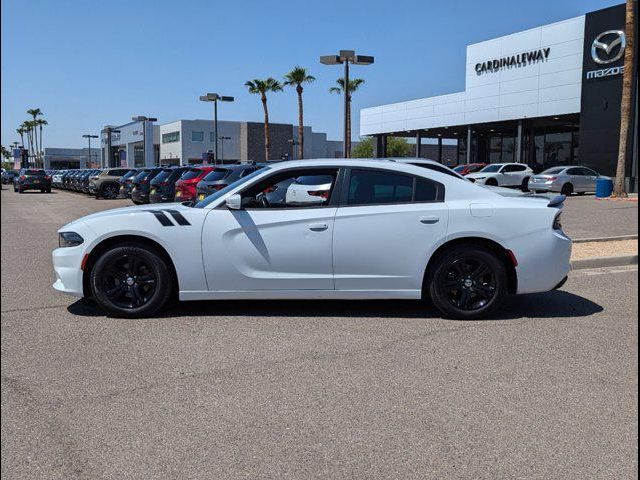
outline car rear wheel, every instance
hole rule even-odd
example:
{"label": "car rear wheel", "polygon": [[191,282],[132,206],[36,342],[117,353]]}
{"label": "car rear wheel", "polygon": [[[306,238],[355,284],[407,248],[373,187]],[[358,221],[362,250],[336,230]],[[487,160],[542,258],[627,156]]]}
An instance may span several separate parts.
{"label": "car rear wheel", "polygon": [[101,190],[101,192],[100,196],[107,199],[116,199],[119,193],[119,188],[117,185],[113,184],[109,184],[104,186]]}
{"label": "car rear wheel", "polygon": [[507,273],[504,265],[494,252],[489,250],[471,245],[459,245],[446,251],[436,259],[427,281],[427,287],[433,303],[443,316],[449,318],[468,320],[482,318],[493,312],[502,302],[507,293]]}
{"label": "car rear wheel", "polygon": [[155,250],[144,245],[132,244],[114,246],[102,254],[98,259],[90,274],[90,283],[92,292],[96,301],[108,314],[116,317],[137,318],[150,316],[163,307],[171,296],[171,292],[173,287],[171,274],[165,260]]}
{"label": "car rear wheel", "polygon": [[574,189],[573,185],[569,183],[565,184],[564,184],[561,189],[561,194],[566,195],[564,196],[569,196],[573,193]]}

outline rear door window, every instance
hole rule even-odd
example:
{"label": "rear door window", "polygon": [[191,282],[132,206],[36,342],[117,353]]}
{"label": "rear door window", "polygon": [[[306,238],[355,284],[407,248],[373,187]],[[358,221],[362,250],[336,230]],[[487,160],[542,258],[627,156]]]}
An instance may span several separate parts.
{"label": "rear door window", "polygon": [[434,181],[425,178],[385,171],[356,169],[350,171],[347,205],[368,205],[402,203],[442,201],[445,187]]}
{"label": "rear door window", "polygon": [[198,177],[202,174],[202,170],[198,169],[190,169],[183,173],[183,174],[180,179],[183,180],[189,180],[194,179]]}
{"label": "rear door window", "polygon": [[207,174],[203,179],[205,181],[216,181],[221,180],[227,176],[227,175],[231,172],[227,169],[216,168]]}

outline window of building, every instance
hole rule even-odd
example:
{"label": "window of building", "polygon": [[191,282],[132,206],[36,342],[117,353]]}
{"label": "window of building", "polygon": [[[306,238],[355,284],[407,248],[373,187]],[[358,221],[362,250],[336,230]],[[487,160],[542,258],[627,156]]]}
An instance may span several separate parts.
{"label": "window of building", "polygon": [[215,142],[215,136],[214,132],[209,132],[209,140],[211,143]]}
{"label": "window of building", "polygon": [[162,134],[162,143],[171,143],[180,141],[180,131],[176,131],[174,132],[173,132]]}
{"label": "window of building", "polygon": [[204,132],[200,131],[192,131],[191,134],[191,140],[194,142],[203,142],[204,140]]}

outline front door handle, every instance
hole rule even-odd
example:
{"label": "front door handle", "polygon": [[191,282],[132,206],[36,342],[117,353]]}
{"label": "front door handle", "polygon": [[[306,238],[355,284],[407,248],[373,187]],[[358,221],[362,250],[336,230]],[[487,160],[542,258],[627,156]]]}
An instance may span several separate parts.
{"label": "front door handle", "polygon": [[310,230],[318,232],[327,230],[329,226],[325,223],[313,223],[308,225],[308,227]]}
{"label": "front door handle", "polygon": [[420,222],[424,224],[434,224],[439,222],[439,217],[435,216],[422,216],[424,217],[420,217]]}

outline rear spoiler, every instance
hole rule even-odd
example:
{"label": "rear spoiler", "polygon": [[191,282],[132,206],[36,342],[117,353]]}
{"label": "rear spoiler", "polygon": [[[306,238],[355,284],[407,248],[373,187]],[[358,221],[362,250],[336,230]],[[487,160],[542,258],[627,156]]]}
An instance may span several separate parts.
{"label": "rear spoiler", "polygon": [[547,206],[551,208],[561,208],[567,196],[563,195],[558,195],[551,199]]}

